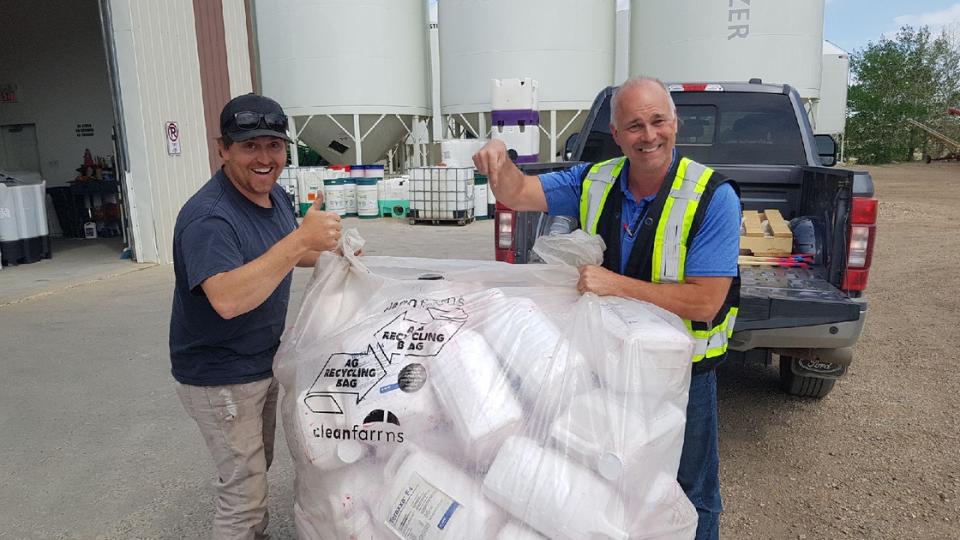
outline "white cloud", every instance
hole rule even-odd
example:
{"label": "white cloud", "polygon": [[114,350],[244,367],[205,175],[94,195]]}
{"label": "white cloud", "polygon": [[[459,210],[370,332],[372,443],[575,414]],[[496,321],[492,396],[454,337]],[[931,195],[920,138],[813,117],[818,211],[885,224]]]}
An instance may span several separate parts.
{"label": "white cloud", "polygon": [[960,21],[960,3],[956,3],[951,6],[943,10],[916,14],[903,15],[893,18],[898,27],[905,25],[910,25],[915,27],[924,26],[930,26],[933,31],[955,22]]}
{"label": "white cloud", "polygon": [[901,26],[907,25],[917,28],[928,25],[934,37],[944,34],[952,41],[957,41],[960,34],[960,3],[956,3],[948,8],[938,11],[915,14],[902,15],[894,18],[895,28],[881,33],[882,38],[894,40]]}

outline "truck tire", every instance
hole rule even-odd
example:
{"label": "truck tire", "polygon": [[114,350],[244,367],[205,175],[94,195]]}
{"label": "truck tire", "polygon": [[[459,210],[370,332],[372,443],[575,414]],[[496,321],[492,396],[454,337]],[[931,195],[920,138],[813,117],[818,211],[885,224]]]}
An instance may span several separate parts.
{"label": "truck tire", "polygon": [[833,388],[835,383],[835,379],[797,375],[792,369],[793,357],[787,356],[780,356],[779,360],[780,372],[780,380],[783,391],[793,396],[815,398],[819,399],[825,397]]}

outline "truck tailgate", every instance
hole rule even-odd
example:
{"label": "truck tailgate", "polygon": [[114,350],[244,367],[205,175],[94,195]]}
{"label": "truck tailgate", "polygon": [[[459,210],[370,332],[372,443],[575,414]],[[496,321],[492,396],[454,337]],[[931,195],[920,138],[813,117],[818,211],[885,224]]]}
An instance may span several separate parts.
{"label": "truck tailgate", "polygon": [[741,276],[741,304],[735,327],[736,331],[820,325],[848,321],[855,321],[859,318],[861,306],[822,277],[823,270],[791,267],[745,267],[740,268]]}

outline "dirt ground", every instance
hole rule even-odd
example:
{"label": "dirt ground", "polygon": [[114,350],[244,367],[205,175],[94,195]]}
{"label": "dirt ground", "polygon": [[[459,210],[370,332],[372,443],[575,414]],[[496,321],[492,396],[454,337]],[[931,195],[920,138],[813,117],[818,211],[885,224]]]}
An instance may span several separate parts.
{"label": "dirt ground", "polygon": [[788,397],[777,389],[777,369],[756,364],[732,364],[720,370],[721,479],[725,506],[721,531],[724,538],[819,539],[846,538],[891,539],[960,539],[960,374],[960,296],[960,228],[956,220],[960,206],[960,162],[869,167],[880,204],[877,241],[867,291],[869,309],[866,330],[856,348],[853,366],[828,396],[821,401]]}

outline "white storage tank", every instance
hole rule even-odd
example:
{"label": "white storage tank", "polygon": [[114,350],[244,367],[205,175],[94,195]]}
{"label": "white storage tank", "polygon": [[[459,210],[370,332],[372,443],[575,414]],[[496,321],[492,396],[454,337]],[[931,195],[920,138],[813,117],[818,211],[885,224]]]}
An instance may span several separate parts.
{"label": "white storage tank", "polygon": [[256,28],[263,93],[277,100],[293,120],[301,139],[332,164],[372,163],[380,160],[406,135],[415,118],[430,115],[426,4],[422,0],[257,0],[256,5]]}
{"label": "white storage tank", "polygon": [[803,99],[819,98],[823,32],[824,0],[770,0],[763,2],[744,0],[705,2],[701,0],[676,0],[660,2],[645,0],[631,0],[630,75],[644,74],[675,82],[742,81],[757,77],[768,83],[786,83],[795,87]]}
{"label": "white storage tank", "polygon": [[570,133],[578,130],[599,90],[614,83],[615,0],[523,0],[441,0],[438,5],[442,113],[453,119],[481,138],[486,136],[490,126],[491,79],[532,79],[538,82],[540,125],[546,133],[541,141],[541,160],[548,161]]}
{"label": "white storage tank", "polygon": [[825,39],[823,43],[822,70],[820,100],[816,107],[814,127],[815,133],[836,135],[844,133],[845,129],[849,75],[849,54]]}

